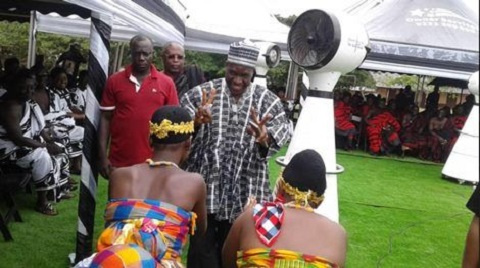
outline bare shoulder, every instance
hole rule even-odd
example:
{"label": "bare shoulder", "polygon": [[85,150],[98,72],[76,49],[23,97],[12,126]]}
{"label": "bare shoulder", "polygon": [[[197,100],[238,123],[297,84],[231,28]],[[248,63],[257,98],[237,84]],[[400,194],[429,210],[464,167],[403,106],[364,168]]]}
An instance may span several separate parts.
{"label": "bare shoulder", "polygon": [[15,110],[21,107],[21,106],[18,102],[8,99],[7,100],[1,101],[0,110],[7,112],[11,111],[12,109]]}
{"label": "bare shoulder", "polygon": [[131,166],[129,167],[122,167],[113,169],[113,170],[110,175],[110,180],[115,180],[131,178],[135,172],[135,167],[137,166]]}
{"label": "bare shoulder", "polygon": [[204,179],[203,178],[201,174],[197,173],[190,172],[184,171],[182,169],[182,171],[176,174],[175,176],[179,179],[186,181],[188,181],[188,183],[196,185],[205,185]]}
{"label": "bare shoulder", "polygon": [[14,118],[21,116],[22,112],[22,106],[18,102],[11,100],[6,100],[1,102],[0,109],[0,117],[4,120],[8,120],[12,118],[10,117],[16,117]]}
{"label": "bare shoulder", "polygon": [[203,178],[200,174],[196,173],[189,172],[181,170],[182,171],[177,172],[171,176],[170,183],[173,183],[173,187],[180,186],[186,194],[201,194],[206,192],[206,186],[205,182]]}
{"label": "bare shoulder", "polygon": [[326,217],[321,215],[318,216],[320,216],[318,220],[319,224],[318,225],[319,228],[332,236],[335,236],[339,238],[346,238],[347,234],[343,226],[338,223],[333,221]]}
{"label": "bare shoulder", "polygon": [[253,207],[249,207],[243,211],[237,218],[235,221],[237,224],[242,225],[246,223],[247,222],[252,222],[253,224],[253,221],[251,220],[253,216]]}

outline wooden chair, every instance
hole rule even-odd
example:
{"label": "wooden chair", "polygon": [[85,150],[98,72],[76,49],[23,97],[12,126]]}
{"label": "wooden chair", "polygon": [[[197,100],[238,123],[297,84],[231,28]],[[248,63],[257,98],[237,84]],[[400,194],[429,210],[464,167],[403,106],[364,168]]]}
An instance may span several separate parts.
{"label": "wooden chair", "polygon": [[5,158],[0,159],[0,201],[4,202],[6,206],[6,211],[3,215],[0,211],[0,231],[4,237],[5,241],[9,241],[13,240],[11,233],[8,228],[8,224],[12,219],[17,222],[21,222],[23,221],[18,210],[14,197],[14,193],[18,190],[23,188],[30,182],[31,174],[25,170],[19,168]]}

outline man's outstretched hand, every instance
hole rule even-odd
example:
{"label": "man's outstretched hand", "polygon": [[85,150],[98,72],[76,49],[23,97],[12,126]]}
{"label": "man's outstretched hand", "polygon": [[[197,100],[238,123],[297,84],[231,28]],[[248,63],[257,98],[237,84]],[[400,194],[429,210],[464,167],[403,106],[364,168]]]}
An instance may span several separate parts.
{"label": "man's outstretched hand", "polygon": [[250,120],[249,125],[247,128],[247,132],[251,135],[255,137],[255,141],[259,144],[264,147],[269,147],[270,139],[266,125],[266,124],[272,117],[272,115],[268,114],[265,116],[260,120],[259,120],[257,111],[256,110],[252,108],[250,111]]}
{"label": "man's outstretched hand", "polygon": [[201,106],[197,108],[197,113],[196,111],[194,122],[195,126],[198,126],[202,124],[206,124],[211,123],[212,119],[211,111],[211,107],[213,103],[216,94],[216,90],[214,89],[211,90],[208,97],[205,89],[202,89],[202,93]]}

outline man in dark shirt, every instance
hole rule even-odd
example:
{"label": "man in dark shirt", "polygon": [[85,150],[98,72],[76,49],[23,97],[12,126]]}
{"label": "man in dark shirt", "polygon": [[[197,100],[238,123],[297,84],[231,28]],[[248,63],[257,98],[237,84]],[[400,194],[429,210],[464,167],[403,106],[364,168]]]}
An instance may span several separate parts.
{"label": "man in dark shirt", "polygon": [[183,46],[181,44],[174,42],[167,42],[164,47],[161,58],[163,62],[164,68],[164,73],[171,78],[174,82],[176,87],[178,98],[180,99],[182,95],[192,88],[205,82],[203,72],[200,68],[195,65],[189,66],[185,66],[185,54]]}
{"label": "man in dark shirt", "polygon": [[436,110],[438,109],[439,95],[439,86],[435,84],[434,91],[429,94],[428,94],[426,102],[426,108],[429,109]]}

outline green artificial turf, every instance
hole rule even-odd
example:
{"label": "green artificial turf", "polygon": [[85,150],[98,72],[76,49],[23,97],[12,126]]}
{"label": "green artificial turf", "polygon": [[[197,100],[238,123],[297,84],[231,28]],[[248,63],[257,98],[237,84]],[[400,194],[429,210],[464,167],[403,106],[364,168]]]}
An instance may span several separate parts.
{"label": "green artificial turf", "polygon": [[[339,196],[340,222],[348,233],[347,267],[460,267],[465,237],[472,215],[464,206],[473,190],[471,185],[462,185],[441,179],[441,166],[409,158],[373,158],[362,152],[344,153],[338,151],[337,162],[345,167],[345,172],[337,176]],[[16,195],[24,222],[8,224],[15,241],[6,243],[0,236],[0,267],[68,267],[67,255],[75,250],[78,197],[72,200],[63,201],[58,204],[59,215],[55,217],[44,216],[32,210],[35,199],[33,194],[20,193]],[[96,239],[103,227],[102,213],[105,206],[107,181],[99,178],[95,230]],[[272,159],[270,163],[271,183],[275,181],[281,169]],[[283,155],[286,150],[282,150],[278,155]]]}

